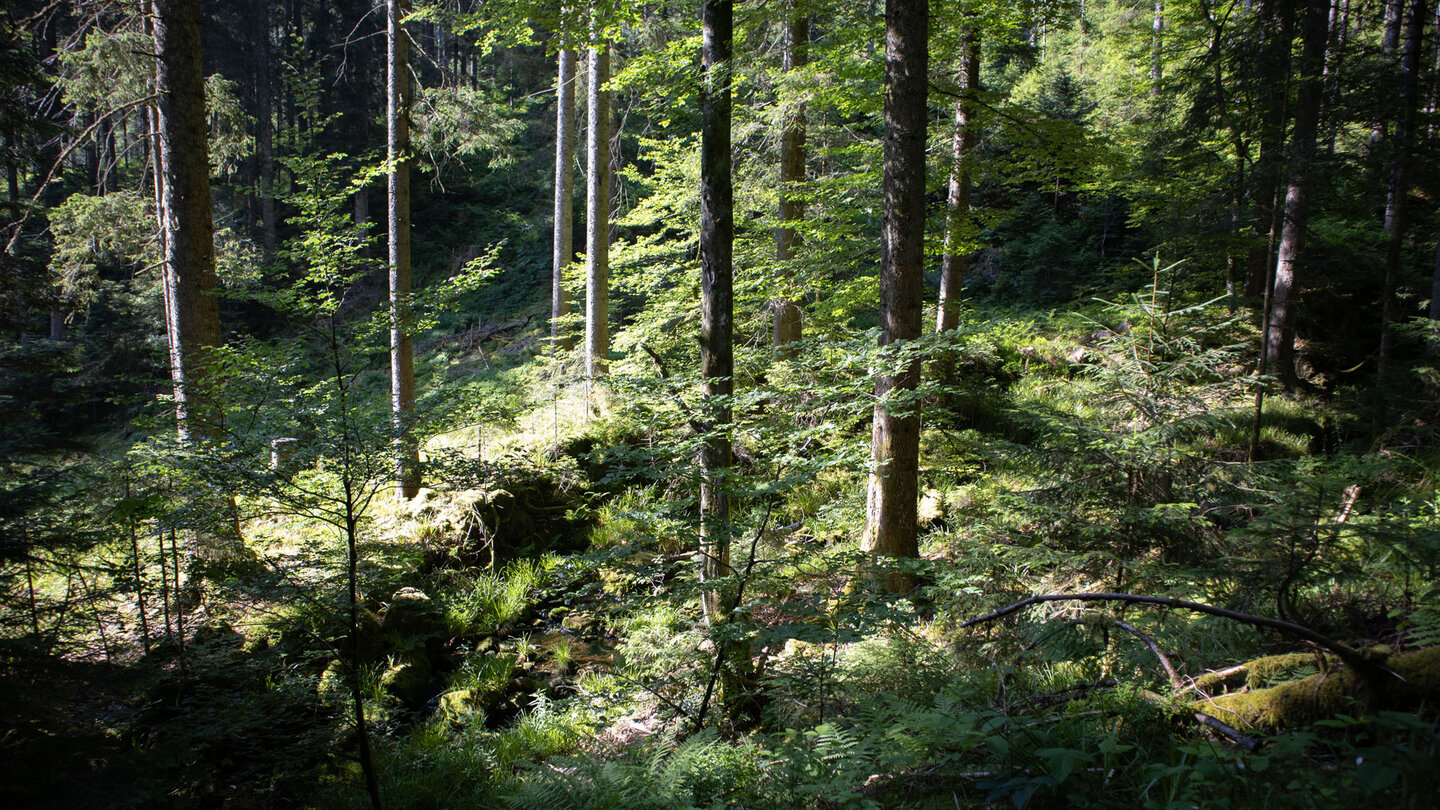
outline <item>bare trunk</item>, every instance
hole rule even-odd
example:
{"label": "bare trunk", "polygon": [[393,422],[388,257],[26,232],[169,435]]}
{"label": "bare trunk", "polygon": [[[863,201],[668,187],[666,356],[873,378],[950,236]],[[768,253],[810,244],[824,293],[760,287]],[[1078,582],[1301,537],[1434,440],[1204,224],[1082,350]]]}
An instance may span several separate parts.
{"label": "bare trunk", "polygon": [[262,3],[256,18],[256,41],[258,49],[257,59],[261,66],[256,86],[257,120],[257,146],[260,180],[258,189],[263,256],[267,263],[275,260],[278,248],[278,230],[276,222],[273,99],[270,57],[269,3]]}
{"label": "bare trunk", "polygon": [[[1324,73],[1326,77],[1326,87],[1325,104],[1332,105],[1339,103],[1341,89],[1340,80],[1347,44],[1349,24],[1350,0],[1332,0],[1330,26],[1331,36],[1324,60]],[[1325,141],[1325,153],[1333,156],[1339,128],[1338,124],[1326,128]]]}
{"label": "bare trunk", "polygon": [[574,255],[573,234],[573,176],[575,125],[575,52],[568,48],[563,48],[558,52],[555,170],[554,221],[552,260],[552,301],[551,334],[552,342],[557,350],[567,352],[573,348],[573,340],[563,323],[570,313],[570,300],[564,284],[564,271],[572,263]]}
{"label": "bare trunk", "polygon": [[1152,96],[1158,95],[1163,75],[1162,47],[1163,41],[1163,32],[1165,27],[1164,16],[1165,9],[1163,0],[1155,0],[1154,4],[1152,24],[1151,59],[1149,79],[1150,79],[1150,92]]}
{"label": "bare trunk", "polygon": [[1429,320],[1440,321],[1440,241],[1437,242],[1432,280],[1432,288],[1428,312]]}
{"label": "bare trunk", "polygon": [[211,201],[209,181],[208,131],[201,60],[199,0],[154,0],[153,26],[158,57],[157,62],[159,157],[163,172],[164,275],[168,304],[167,321],[171,336],[171,368],[178,426],[181,436],[209,437],[216,426],[205,400],[205,377],[213,352],[220,344]]}
{"label": "bare trunk", "polygon": [[[1253,173],[1255,184],[1250,232],[1256,243],[1249,249],[1244,296],[1253,301],[1269,294],[1275,244],[1278,240],[1280,178],[1284,167],[1285,122],[1288,114],[1288,95],[1294,15],[1288,4],[1279,0],[1269,0],[1260,7],[1257,23],[1265,29],[1265,44],[1262,62],[1271,78],[1264,86],[1265,110],[1259,137],[1257,158]],[[1273,81],[1274,76],[1288,77],[1286,81]]]}
{"label": "bare trunk", "polygon": [[609,359],[609,336],[608,327],[609,307],[608,284],[610,178],[610,155],[609,142],[610,116],[609,93],[602,88],[609,78],[609,46],[605,43],[598,43],[589,49],[587,101],[589,110],[587,140],[587,197],[585,371],[588,378],[597,378],[606,375]]}
{"label": "bare trunk", "polygon": [[[1403,18],[1403,10],[1406,0],[1384,0],[1384,29],[1381,45],[1382,55],[1389,61],[1399,47]],[[1373,126],[1370,141],[1372,154],[1379,150],[1388,134],[1387,122],[1381,118]]]}
{"label": "bare trunk", "polygon": [[[783,347],[801,340],[803,320],[799,302],[791,295],[790,288],[793,284],[793,274],[790,265],[802,240],[793,223],[800,221],[805,215],[805,202],[792,190],[805,179],[806,110],[803,103],[795,103],[787,110],[781,136],[779,217],[781,222],[776,232],[776,256],[782,283],[787,289],[777,304],[773,336],[773,346]],[[802,14],[796,14],[787,22],[787,37],[783,68],[787,72],[803,68],[808,62],[809,18]],[[794,349],[781,349],[782,356],[794,357]]]}
{"label": "bare trunk", "polygon": [[[137,528],[134,519],[130,519],[128,528],[133,562],[133,573],[135,580],[136,607],[141,627],[142,649],[147,656],[150,651],[150,632],[145,602],[143,563]],[[127,499],[129,496],[129,487],[127,483]]]}
{"label": "bare trunk", "polygon": [[1389,236],[1387,246],[1385,275],[1381,293],[1382,318],[1379,350],[1377,354],[1375,432],[1379,433],[1387,416],[1386,379],[1394,341],[1392,326],[1398,318],[1396,295],[1401,270],[1402,252],[1406,221],[1411,153],[1413,149],[1418,107],[1420,56],[1428,7],[1427,0],[1409,0],[1405,46],[1397,104],[1400,117],[1391,166],[1388,199],[1384,220]]}
{"label": "bare trunk", "polygon": [[392,409],[396,434],[396,496],[403,499],[413,498],[419,490],[418,450],[411,432],[415,401],[412,327],[410,315],[411,268],[410,263],[410,189],[409,184],[411,87],[408,63],[409,38],[401,22],[408,9],[407,0],[387,0],[387,150],[389,166],[388,184],[389,298],[391,310],[390,346]]}
{"label": "bare trunk", "polygon": [[1323,89],[1319,79],[1327,37],[1329,0],[1310,0],[1304,25],[1302,53],[1297,80],[1299,84],[1295,110],[1290,172],[1271,303],[1268,357],[1271,367],[1288,388],[1299,385],[1294,363],[1294,299],[1298,291],[1298,271],[1302,255],[1308,215],[1309,174],[1316,150],[1316,140]]}
{"label": "bare trunk", "polygon": [[[727,0],[705,0],[702,6],[703,47],[702,117],[700,254],[702,307],[701,362],[705,401],[704,412],[706,435],[701,452],[702,472],[701,503],[701,582],[705,582],[730,575],[729,500],[726,478],[733,458],[728,432],[732,413],[729,404],[716,402],[716,398],[729,398],[733,392],[732,318],[733,314],[733,197],[730,153],[732,4]],[[707,622],[723,622],[734,606],[726,593],[712,587],[704,592],[703,606]]]}
{"label": "bare trunk", "polygon": [[[942,262],[936,332],[954,330],[958,324],[968,242],[968,226],[972,181],[971,164],[975,140],[973,94],[979,90],[979,26],[972,23],[964,44],[960,72],[961,98],[956,102],[952,148],[952,160],[947,201],[944,250]],[[950,376],[947,370],[941,378]]]}
{"label": "bare trunk", "polygon": [[[883,199],[880,286],[881,346],[920,337],[924,261],[926,101],[928,58],[928,0],[887,0],[885,12],[887,38],[884,83]],[[902,400],[919,385],[920,365],[917,359],[898,371],[882,368],[876,382],[871,474],[868,488],[866,525],[863,548],[872,554],[899,557],[918,557],[917,501],[920,419],[914,404]],[[908,576],[894,575],[885,584],[891,591],[907,591],[911,584]]]}

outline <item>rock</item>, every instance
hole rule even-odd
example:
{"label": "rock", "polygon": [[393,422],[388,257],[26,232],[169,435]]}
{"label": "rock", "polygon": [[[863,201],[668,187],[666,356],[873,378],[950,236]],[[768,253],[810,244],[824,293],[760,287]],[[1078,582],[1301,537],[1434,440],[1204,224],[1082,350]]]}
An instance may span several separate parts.
{"label": "rock", "polygon": [[446,692],[440,696],[436,710],[436,716],[452,724],[459,725],[464,724],[476,710],[480,709],[474,689],[459,689]]}
{"label": "rock", "polygon": [[391,599],[381,621],[381,630],[385,633],[400,636],[438,637],[448,634],[448,624],[444,612],[424,592],[417,589],[406,587],[397,591]]}
{"label": "rock", "polygon": [[421,657],[400,662],[388,667],[381,677],[381,684],[390,693],[412,708],[422,707],[432,695],[431,685],[434,672],[427,658]]}
{"label": "rock", "polygon": [[238,644],[243,642],[243,635],[227,622],[222,619],[210,619],[195,631],[191,643],[197,645],[203,645]]}
{"label": "rock", "polygon": [[604,631],[604,623],[592,614],[584,611],[575,611],[565,615],[561,622],[562,628],[582,636],[595,636],[602,635]]}

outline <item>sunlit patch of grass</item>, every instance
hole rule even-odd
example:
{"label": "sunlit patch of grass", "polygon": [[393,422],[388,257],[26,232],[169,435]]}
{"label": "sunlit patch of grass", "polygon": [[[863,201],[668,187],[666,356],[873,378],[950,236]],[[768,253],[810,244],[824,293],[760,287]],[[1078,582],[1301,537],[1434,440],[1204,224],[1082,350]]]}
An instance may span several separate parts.
{"label": "sunlit patch of grass", "polygon": [[451,630],[458,635],[491,634],[503,626],[517,622],[528,607],[532,598],[557,561],[553,554],[537,559],[515,560],[499,573],[481,571],[474,574],[456,571],[447,572],[445,587],[439,599],[444,607]]}

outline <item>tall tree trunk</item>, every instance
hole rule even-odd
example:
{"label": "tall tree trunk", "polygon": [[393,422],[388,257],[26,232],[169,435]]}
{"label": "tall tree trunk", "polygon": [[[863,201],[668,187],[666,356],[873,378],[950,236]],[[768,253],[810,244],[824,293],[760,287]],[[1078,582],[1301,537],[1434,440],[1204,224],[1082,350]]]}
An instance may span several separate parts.
{"label": "tall tree trunk", "polygon": [[387,0],[387,108],[389,299],[391,310],[391,336],[390,343],[392,410],[397,434],[395,471],[397,498],[412,499],[419,490],[418,449],[410,431],[415,403],[412,326],[410,314],[411,269],[410,258],[410,187],[409,182],[410,148],[409,118],[411,103],[411,85],[408,65],[409,39],[401,20],[408,11],[408,0]]}
{"label": "tall tree trunk", "polygon": [[610,188],[610,150],[609,145],[610,115],[609,93],[603,89],[609,77],[609,43],[595,41],[589,50],[587,100],[589,118],[586,149],[587,165],[586,313],[585,326],[585,373],[588,378],[599,378],[607,372],[609,357],[609,336],[608,329],[609,307],[608,283]]}
{"label": "tall tree trunk", "polygon": [[[701,502],[701,582],[726,576],[730,573],[729,552],[729,499],[725,480],[733,458],[728,432],[731,419],[731,407],[716,398],[729,398],[733,392],[733,197],[730,150],[731,102],[731,60],[733,12],[730,0],[705,0],[702,5],[702,60],[704,75],[701,87],[702,136],[700,249],[702,310],[701,351],[706,437],[701,451],[702,473]],[[707,622],[721,622],[734,606],[719,589],[706,589],[703,602]]]}
{"label": "tall tree trunk", "polygon": [[[958,324],[963,281],[966,268],[966,250],[972,179],[971,163],[975,140],[974,113],[974,94],[979,91],[980,39],[979,26],[972,21],[964,40],[959,75],[962,97],[956,102],[943,251],[936,332],[954,330]],[[948,364],[941,378],[949,378]]]}
{"label": "tall tree trunk", "polygon": [[1252,212],[1249,229],[1255,243],[1248,252],[1244,296],[1253,301],[1268,295],[1275,245],[1278,240],[1278,200],[1284,166],[1285,124],[1288,112],[1289,82],[1273,80],[1277,76],[1288,77],[1290,73],[1291,44],[1294,28],[1294,11],[1285,0],[1268,0],[1260,6],[1255,23],[1262,29],[1264,42],[1261,60],[1264,75],[1253,78],[1263,86],[1264,109],[1255,167],[1252,173],[1255,185]]}
{"label": "tall tree trunk", "polygon": [[[924,262],[926,101],[928,58],[928,0],[886,0],[886,56],[884,79],[883,199],[880,280],[880,345],[920,338]],[[902,400],[919,385],[920,365],[917,359],[898,371],[882,368],[876,381],[871,470],[867,500],[867,517],[863,548],[873,554],[900,557],[918,557],[917,502],[920,419],[914,405]],[[884,584],[892,591],[909,590],[910,577],[894,574]]]}
{"label": "tall tree trunk", "polygon": [[[1381,44],[1382,54],[1388,63],[1399,47],[1403,20],[1403,11],[1406,0],[1384,0],[1384,26]],[[1374,122],[1370,140],[1372,154],[1378,152],[1388,134],[1387,121],[1382,118]]]}
{"label": "tall tree trunk", "polygon": [[[221,416],[211,400],[208,385],[215,352],[221,344],[216,281],[207,119],[200,33],[201,13],[199,0],[154,0],[151,24],[156,48],[156,125],[159,143],[157,167],[163,167],[160,184],[164,289],[167,330],[178,433],[181,442],[218,438]],[[216,508],[227,515],[195,538],[198,551],[217,560],[233,555],[242,548],[239,518],[233,498],[220,498]]]}
{"label": "tall tree trunk", "polygon": [[1165,26],[1164,14],[1165,8],[1163,0],[1155,0],[1153,7],[1150,76],[1150,92],[1152,96],[1158,95],[1163,75],[1163,34]]}
{"label": "tall tree trunk", "polygon": [[1302,255],[1307,223],[1310,172],[1314,159],[1323,88],[1320,77],[1328,31],[1329,0],[1310,0],[1302,32],[1303,43],[1297,79],[1298,85],[1292,141],[1290,172],[1271,302],[1268,357],[1271,366],[1285,385],[1293,389],[1299,385],[1294,363],[1294,300],[1299,289],[1297,272]]}
{"label": "tall tree trunk", "polygon": [[[773,337],[773,346],[783,347],[801,340],[803,319],[799,302],[792,297],[789,288],[794,281],[790,265],[802,240],[793,224],[805,217],[805,203],[793,189],[805,179],[806,110],[804,103],[790,99],[787,104],[780,146],[780,196],[778,216],[781,222],[776,231],[776,256],[782,283],[787,288],[776,309]],[[792,11],[792,17],[787,22],[787,35],[782,67],[787,73],[802,68],[808,63],[809,19],[807,15]],[[782,349],[782,356],[794,357],[794,349]]]}
{"label": "tall tree trunk", "polygon": [[1401,270],[1403,241],[1405,232],[1411,155],[1414,145],[1419,95],[1420,59],[1428,7],[1427,0],[1410,0],[1406,26],[1405,43],[1396,108],[1400,117],[1391,166],[1388,199],[1384,220],[1388,236],[1385,273],[1381,296],[1382,319],[1379,350],[1377,354],[1375,432],[1379,434],[1387,417],[1386,379],[1394,341],[1392,326],[1398,318],[1396,295]]}
{"label": "tall tree trunk", "polygon": [[259,189],[262,256],[268,264],[275,260],[278,249],[278,233],[275,202],[274,117],[272,84],[273,80],[270,62],[270,2],[264,0],[255,14],[257,58],[261,66],[256,84],[256,142],[259,164]]}
{"label": "tall tree trunk", "polygon": [[221,338],[217,302],[213,226],[209,180],[208,133],[201,55],[199,0],[154,0],[153,28],[157,54],[159,164],[163,169],[164,274],[171,345],[171,370],[180,436],[208,437],[215,426],[205,400],[205,377]]}
{"label": "tall tree trunk", "polygon": [[[1326,78],[1326,92],[1324,104],[1329,105],[1338,104],[1341,92],[1341,73],[1345,55],[1349,29],[1350,0],[1332,0],[1330,27],[1331,31],[1330,43],[1327,48],[1324,63],[1324,71]],[[1333,156],[1340,124],[1332,126],[1327,127],[1325,135],[1325,153]]]}
{"label": "tall tree trunk", "polygon": [[557,350],[568,352],[573,348],[573,341],[563,321],[570,314],[570,300],[564,284],[564,270],[572,263],[574,255],[573,234],[573,198],[575,119],[575,52],[569,48],[563,48],[558,52],[555,171],[554,219],[552,262],[552,303],[551,332],[552,342]]}
{"label": "tall tree trunk", "polygon": [[1440,240],[1437,241],[1432,279],[1432,287],[1430,301],[1427,314],[1431,321],[1440,321]]}

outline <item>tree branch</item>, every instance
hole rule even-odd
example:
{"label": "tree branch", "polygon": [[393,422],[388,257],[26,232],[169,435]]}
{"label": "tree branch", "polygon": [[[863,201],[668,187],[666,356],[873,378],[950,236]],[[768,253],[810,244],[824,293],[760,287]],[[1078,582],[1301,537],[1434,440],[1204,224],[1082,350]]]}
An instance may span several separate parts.
{"label": "tree branch", "polygon": [[1389,670],[1377,666],[1356,649],[1303,626],[1287,621],[1249,614],[1195,602],[1168,597],[1118,593],[1035,594],[1034,595],[988,614],[970,619],[961,624],[957,629],[964,629],[1007,616],[1033,604],[1062,601],[1114,601],[1138,604],[1147,604],[1188,610],[1260,627],[1266,627],[1308,641],[1333,652],[1344,662],[1360,672],[1372,675],[1382,671],[1394,676]]}

